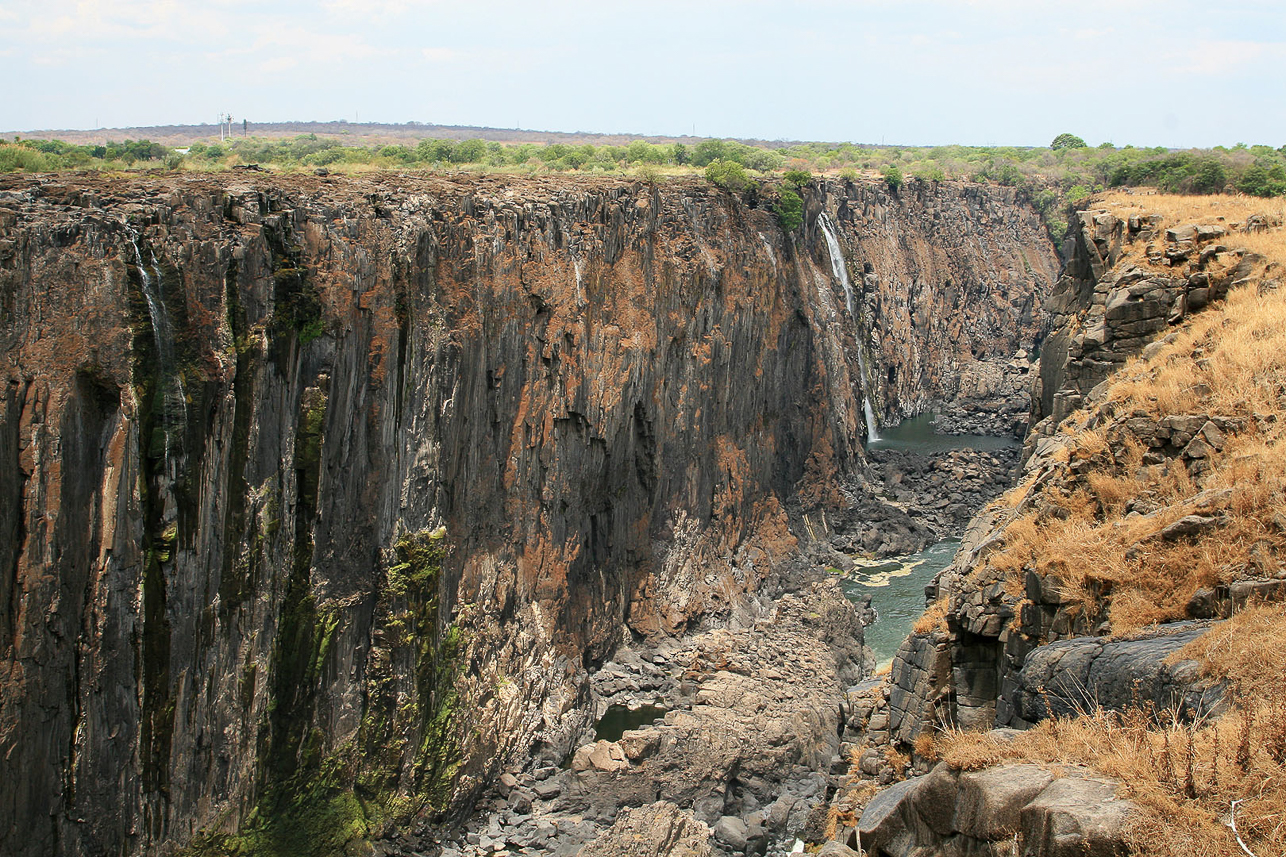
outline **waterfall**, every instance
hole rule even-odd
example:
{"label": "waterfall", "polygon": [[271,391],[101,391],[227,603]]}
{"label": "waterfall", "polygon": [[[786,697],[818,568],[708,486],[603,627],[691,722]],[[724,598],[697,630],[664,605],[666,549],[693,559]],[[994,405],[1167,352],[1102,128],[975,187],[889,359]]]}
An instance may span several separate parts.
{"label": "waterfall", "polygon": [[[841,248],[828,215],[822,211],[817,221],[823,232],[829,252],[833,273],[840,282],[844,291],[847,309],[856,326],[857,320],[854,310],[853,294]],[[867,445],[880,440],[876,422],[868,391],[868,375],[860,333],[860,326],[858,326],[858,345],[857,352],[863,392],[863,407],[867,430]]]}
{"label": "waterfall", "polygon": [[586,304],[586,299],[583,286],[583,271],[582,262],[578,255],[573,250],[572,255],[573,267],[575,280],[576,298],[577,306],[583,308]]}
{"label": "waterfall", "polygon": [[166,463],[170,462],[170,434],[175,426],[186,431],[186,395],[181,374],[178,370],[174,356],[174,340],[173,327],[164,301],[162,276],[155,254],[149,251],[151,258],[151,274],[139,247],[137,233],[126,225],[127,234],[134,252],[136,266],[140,276],[142,291],[147,306],[156,349],[158,393],[161,406],[161,422]]}

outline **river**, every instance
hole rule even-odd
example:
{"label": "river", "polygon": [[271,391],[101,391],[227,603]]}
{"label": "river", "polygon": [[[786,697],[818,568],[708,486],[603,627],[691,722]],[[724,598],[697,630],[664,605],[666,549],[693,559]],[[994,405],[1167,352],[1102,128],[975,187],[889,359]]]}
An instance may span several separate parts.
{"label": "river", "polygon": [[[959,543],[958,538],[947,538],[911,555],[880,560],[854,558],[856,567],[841,579],[841,588],[850,599],[857,602],[869,594],[877,616],[876,622],[865,630],[865,640],[881,666],[890,661],[925,608],[924,587],[943,569],[950,565]],[[879,439],[869,444],[868,449],[877,454],[882,450],[901,450],[930,456],[955,449],[1002,450],[1021,446],[1016,438],[980,435],[943,435],[932,430],[933,414],[925,414],[880,430]]]}

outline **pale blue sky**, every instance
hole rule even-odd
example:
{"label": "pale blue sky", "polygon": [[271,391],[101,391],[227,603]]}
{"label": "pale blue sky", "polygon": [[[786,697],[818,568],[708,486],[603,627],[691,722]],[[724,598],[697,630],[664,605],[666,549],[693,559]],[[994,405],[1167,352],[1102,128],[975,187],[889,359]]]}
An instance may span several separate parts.
{"label": "pale blue sky", "polygon": [[503,2],[496,0],[322,0],[318,2],[130,0],[0,0],[0,67],[8,84],[0,101],[0,128],[25,130],[213,122],[221,110],[252,121],[333,119],[485,125],[536,129],[924,144],[1046,145],[1059,131],[1074,131],[1092,144],[1198,146],[1241,142],[1286,145],[1286,5],[1279,0],[1136,2],[1132,0],[949,0],[826,2]]}

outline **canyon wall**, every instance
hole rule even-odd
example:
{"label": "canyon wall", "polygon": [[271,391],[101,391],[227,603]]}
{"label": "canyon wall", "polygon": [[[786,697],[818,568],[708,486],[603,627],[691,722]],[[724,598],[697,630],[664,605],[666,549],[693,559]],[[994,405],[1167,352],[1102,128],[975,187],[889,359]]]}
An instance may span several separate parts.
{"label": "canyon wall", "polygon": [[[201,835],[309,836],[324,850],[337,829],[375,834],[416,814],[447,812],[516,751],[568,748],[587,674],[624,639],[678,634],[788,572],[798,547],[796,513],[844,505],[843,484],[862,470],[863,398],[870,393],[887,416],[965,398],[982,359],[1031,348],[1055,260],[1034,214],[1004,188],[921,184],[895,195],[876,183],[809,187],[803,232],[786,236],[770,212],[694,179],[655,186],[621,180],[377,177],[359,179],[236,175],[150,178],[8,177],[0,180],[0,313],[5,385],[0,411],[0,755],[18,776],[0,784],[0,851],[6,854],[137,854],[163,850]],[[837,225],[861,309],[852,319],[816,221],[823,208]]]}
{"label": "canyon wall", "polygon": [[[1076,212],[1069,233],[1068,263],[1046,304],[1051,328],[1033,378],[1031,429],[1020,484],[1007,498],[975,515],[952,565],[935,582],[932,592],[946,612],[935,629],[908,637],[893,664],[888,698],[888,738],[909,743],[922,733],[950,723],[964,728],[1026,727],[1045,716],[1042,697],[1059,683],[1080,684],[1066,708],[1152,703],[1158,709],[1203,714],[1213,708],[1223,688],[1193,687],[1195,665],[1183,661],[1177,667],[1164,660],[1194,634],[1190,627],[1161,625],[1157,632],[1106,644],[1102,638],[1114,632],[1107,611],[1113,599],[1113,580],[1093,580],[1085,590],[1037,573],[1030,564],[1018,571],[1023,584],[988,567],[985,560],[1010,551],[1008,528],[1033,519],[1041,527],[1068,514],[1066,497],[1097,497],[1090,487],[1097,480],[1124,474],[1140,480],[1130,498],[1135,523],[1178,516],[1181,509],[1200,515],[1214,514],[1227,505],[1231,491],[1192,491],[1183,503],[1163,507],[1152,500],[1155,485],[1129,471],[1130,448],[1142,451],[1141,464],[1163,473],[1166,466],[1182,472],[1181,484],[1202,487],[1208,457],[1222,449],[1224,437],[1245,431],[1247,420],[1203,404],[1205,411],[1157,416],[1136,403],[1124,404],[1109,399],[1114,376],[1133,357],[1150,358],[1174,338],[1193,314],[1221,304],[1230,289],[1247,285],[1263,274],[1264,257],[1241,249],[1231,249],[1218,239],[1253,229],[1255,224],[1198,223],[1162,230],[1160,215],[1136,214],[1123,217],[1106,208]],[[1107,438],[1107,454],[1096,459],[1077,448],[1077,436],[1099,429]],[[1181,541],[1205,533],[1163,534],[1160,522],[1154,541]],[[1198,397],[1209,397],[1211,389],[1194,377],[1189,389]],[[1092,500],[1100,519],[1114,514],[1106,502]],[[1051,661],[1068,673],[1051,681]],[[1220,444],[1219,450],[1206,446],[1204,430]],[[1120,549],[1133,562],[1141,548]],[[1069,558],[1076,565],[1093,566],[1091,561]],[[1085,409],[1074,426],[1069,417]]]}
{"label": "canyon wall", "polygon": [[911,182],[894,195],[880,182],[830,186],[825,202],[842,234],[852,277],[860,344],[872,369],[868,384],[881,422],[893,422],[934,409],[948,416],[968,413],[990,433],[1024,432],[1031,370],[1045,321],[1041,306],[1059,273],[1059,264],[1037,215],[1013,188]]}

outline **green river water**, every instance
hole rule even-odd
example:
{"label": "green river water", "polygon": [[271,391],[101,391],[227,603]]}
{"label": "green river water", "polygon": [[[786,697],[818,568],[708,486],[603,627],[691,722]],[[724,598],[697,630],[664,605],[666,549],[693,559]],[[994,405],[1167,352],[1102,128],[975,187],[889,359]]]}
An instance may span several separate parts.
{"label": "green river water", "polygon": [[[856,602],[869,594],[878,617],[876,622],[865,630],[865,639],[880,664],[890,661],[925,607],[924,588],[938,572],[950,565],[960,541],[953,538],[938,542],[915,554],[876,561],[857,561],[859,567],[839,581],[846,596]],[[870,443],[870,450],[892,449],[931,454],[962,448],[993,450],[1013,448],[1020,445],[1015,438],[978,435],[943,435],[932,431],[933,414],[924,414],[891,427],[881,428],[879,440]]]}

